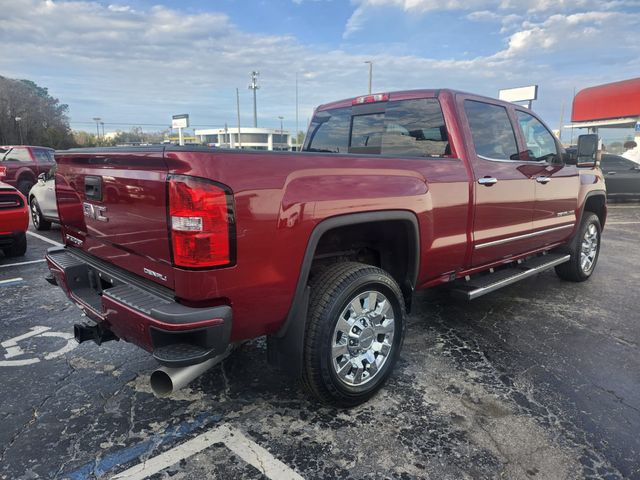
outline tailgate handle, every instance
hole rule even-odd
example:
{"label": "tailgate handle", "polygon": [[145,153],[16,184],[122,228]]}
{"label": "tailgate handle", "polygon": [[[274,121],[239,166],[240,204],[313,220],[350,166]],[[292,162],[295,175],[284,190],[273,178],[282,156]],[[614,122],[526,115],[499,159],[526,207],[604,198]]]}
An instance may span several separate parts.
{"label": "tailgate handle", "polygon": [[102,182],[102,177],[96,176],[85,176],[85,196],[87,199],[102,200],[102,188],[101,190]]}

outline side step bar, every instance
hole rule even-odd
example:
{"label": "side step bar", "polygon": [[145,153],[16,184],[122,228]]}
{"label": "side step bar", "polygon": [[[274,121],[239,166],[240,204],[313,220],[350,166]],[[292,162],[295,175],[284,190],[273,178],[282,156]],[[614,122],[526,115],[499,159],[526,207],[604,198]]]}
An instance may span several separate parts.
{"label": "side step bar", "polygon": [[458,280],[452,290],[452,295],[457,298],[469,300],[475,299],[481,296],[554,267],[570,260],[570,254],[548,254],[532,258],[522,263],[487,274],[474,277],[469,280]]}

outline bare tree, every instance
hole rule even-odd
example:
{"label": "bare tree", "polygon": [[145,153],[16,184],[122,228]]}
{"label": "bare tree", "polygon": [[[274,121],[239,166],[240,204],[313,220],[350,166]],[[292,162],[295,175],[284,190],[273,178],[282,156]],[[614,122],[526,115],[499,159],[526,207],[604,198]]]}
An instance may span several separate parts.
{"label": "bare tree", "polygon": [[41,87],[29,80],[19,80],[0,77],[0,144],[26,144],[47,146],[55,148],[68,148],[75,145],[69,126],[68,115],[68,105],[62,104],[48,93],[48,89]]}

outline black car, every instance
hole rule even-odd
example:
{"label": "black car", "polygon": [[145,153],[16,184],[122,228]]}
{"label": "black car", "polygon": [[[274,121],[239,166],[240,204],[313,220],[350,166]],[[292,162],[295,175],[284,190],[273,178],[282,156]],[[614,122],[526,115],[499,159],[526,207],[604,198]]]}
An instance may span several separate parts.
{"label": "black car", "polygon": [[634,162],[621,156],[603,153],[601,157],[601,169],[604,175],[608,197],[615,198],[640,197],[640,164]]}

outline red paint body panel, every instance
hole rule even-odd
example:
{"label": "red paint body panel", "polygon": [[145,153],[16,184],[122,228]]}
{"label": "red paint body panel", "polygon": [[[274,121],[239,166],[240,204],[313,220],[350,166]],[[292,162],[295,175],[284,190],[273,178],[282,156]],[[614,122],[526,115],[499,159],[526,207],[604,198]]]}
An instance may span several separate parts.
{"label": "red paint body panel", "polygon": [[571,121],[578,122],[640,116],[640,77],[627,80],[595,86],[581,90],[574,96]]}
{"label": "red paint body panel", "polygon": [[[27,201],[25,197],[13,187],[6,183],[0,182],[0,235],[12,234],[19,232],[24,232],[28,229],[29,223],[29,214]],[[2,207],[3,200],[12,203],[16,197],[21,200],[21,204],[13,206]]]}
{"label": "red paint body panel", "polygon": [[[420,254],[416,288],[424,288],[537,251],[562,243],[572,235],[571,228],[551,236],[536,237],[479,250],[477,244],[516,236],[556,225],[558,210],[574,210],[574,215],[560,221],[574,223],[588,191],[604,189],[599,169],[580,175],[574,166],[537,164],[528,161],[492,162],[476,157],[460,99],[472,98],[504,105],[513,117],[515,105],[447,90],[422,90],[390,93],[391,100],[437,97],[442,107],[452,153],[451,157],[431,158],[297,152],[234,151],[194,149],[59,152],[56,189],[65,242],[171,290],[177,300],[191,306],[231,305],[233,312],[232,341],[252,338],[279,330],[291,308],[305,252],[314,228],[328,218],[355,213],[401,210],[415,214],[419,230]],[[212,180],[228,187],[233,193],[233,212],[235,220],[236,264],[227,268],[192,270],[172,266],[167,213],[167,175],[188,175]],[[122,336],[148,349],[150,342],[142,320],[136,319]],[[86,198],[85,176],[101,176],[104,200]],[[107,223],[85,215],[82,202],[106,208]],[[543,171],[559,180],[547,190],[536,189],[534,177]],[[475,180],[487,174],[501,178],[495,189],[479,186]],[[351,106],[352,98],[318,107],[324,109]],[[131,315],[127,311],[114,309],[113,315]],[[161,276],[145,274],[147,268]],[[518,138],[519,149],[524,150],[522,139]]]}

